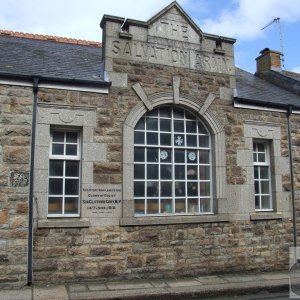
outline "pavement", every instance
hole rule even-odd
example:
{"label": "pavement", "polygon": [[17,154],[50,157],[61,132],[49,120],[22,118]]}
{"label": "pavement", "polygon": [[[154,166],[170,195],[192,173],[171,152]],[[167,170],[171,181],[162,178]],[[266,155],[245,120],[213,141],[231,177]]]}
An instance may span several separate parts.
{"label": "pavement", "polygon": [[289,276],[288,272],[267,272],[263,273],[253,273],[239,274],[235,273],[231,274],[213,275],[174,279],[115,281],[99,282],[95,281],[58,284],[35,284],[18,288],[4,287],[0,288],[0,300],[69,300],[90,299],[96,300],[113,299],[118,300],[123,299],[146,300],[154,299],[156,300],[175,299],[179,300],[196,298],[207,299],[217,297],[231,296],[238,300],[238,295],[253,294],[263,292],[269,292],[274,293],[283,291],[288,292],[289,286]]}

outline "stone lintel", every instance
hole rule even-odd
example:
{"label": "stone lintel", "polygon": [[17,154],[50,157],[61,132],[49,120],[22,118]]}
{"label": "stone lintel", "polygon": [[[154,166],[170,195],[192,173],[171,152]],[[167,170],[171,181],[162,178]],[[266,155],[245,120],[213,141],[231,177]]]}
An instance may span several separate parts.
{"label": "stone lintel", "polygon": [[209,93],[209,94],[206,99],[204,103],[204,104],[199,111],[200,114],[203,115],[204,115],[207,110],[214,100],[215,99],[215,95],[213,93]]}
{"label": "stone lintel", "polygon": [[133,89],[137,95],[143,102],[147,109],[150,111],[154,108],[153,107],[144,91],[141,85],[139,84],[141,83],[137,83],[131,87],[133,88]]}

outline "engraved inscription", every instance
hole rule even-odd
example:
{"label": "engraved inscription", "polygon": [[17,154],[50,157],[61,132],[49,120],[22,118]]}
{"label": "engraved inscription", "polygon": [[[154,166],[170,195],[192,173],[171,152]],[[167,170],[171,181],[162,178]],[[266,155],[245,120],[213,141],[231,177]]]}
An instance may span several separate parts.
{"label": "engraved inscription", "polygon": [[119,217],[121,206],[121,187],[117,185],[94,185],[89,187],[84,187],[82,191],[82,203],[85,217]]}
{"label": "engraved inscription", "polygon": [[212,55],[204,54],[200,52],[195,52],[196,56],[195,61],[195,69],[200,70],[209,70],[214,72],[223,73],[231,73],[231,68],[229,67],[230,63],[230,59],[227,57],[215,55]]}
{"label": "engraved inscription", "polygon": [[137,41],[112,40],[110,40],[108,48],[109,52],[113,57],[131,60],[154,63],[164,65],[201,70],[225,74],[234,74],[234,62],[232,57],[214,54],[194,49],[188,49],[187,44],[173,43],[166,45],[159,43],[153,43]]}
{"label": "engraved inscription", "polygon": [[121,41],[116,40],[112,42],[112,53],[117,56],[139,59],[145,61],[153,62],[163,64],[176,64],[181,66],[188,67],[189,65],[189,51],[184,49],[180,49],[163,45],[155,45],[147,43],[139,42],[131,42],[121,43]]}
{"label": "engraved inscription", "polygon": [[161,19],[160,22],[160,26],[161,30],[164,34],[164,35],[170,37],[168,38],[172,38],[176,37],[185,41],[188,41],[188,26],[185,24],[178,22],[172,21],[165,19]]}

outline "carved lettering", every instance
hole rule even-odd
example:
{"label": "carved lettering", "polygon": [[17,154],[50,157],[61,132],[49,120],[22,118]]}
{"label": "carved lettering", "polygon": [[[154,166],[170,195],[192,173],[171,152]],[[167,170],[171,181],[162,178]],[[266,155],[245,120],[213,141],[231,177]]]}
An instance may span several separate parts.
{"label": "carved lettering", "polygon": [[177,61],[178,63],[179,58],[178,51],[174,49],[171,51],[171,54],[172,62],[176,63]]}
{"label": "carved lettering", "polygon": [[122,55],[126,57],[134,58],[139,60],[148,61],[164,64],[166,63],[171,64],[182,65],[184,68],[189,66],[189,50],[183,50],[178,48],[170,47],[162,45],[155,45],[147,43],[139,42],[132,42],[134,43],[127,42],[122,44],[120,41],[112,41],[112,54],[119,56]]}
{"label": "carved lettering", "polygon": [[188,39],[188,25],[181,23],[182,22],[170,21],[165,19],[161,19],[160,22],[161,25],[160,30],[161,35],[172,38],[176,37],[187,41]]}
{"label": "carved lettering", "polygon": [[139,43],[134,43],[136,56],[138,58],[142,58],[143,56],[142,50],[143,52],[143,50],[146,51],[142,48],[144,47],[138,47],[140,46]]}
{"label": "carved lettering", "polygon": [[159,45],[160,46],[156,46],[157,51],[156,52],[158,60],[161,61],[164,59],[164,52],[166,49],[166,47]]}
{"label": "carved lettering", "polygon": [[150,52],[149,57],[153,59],[156,59],[157,58],[156,55],[155,47],[151,45],[150,48]]}
{"label": "carved lettering", "polygon": [[196,50],[187,49],[183,47],[175,47],[181,44],[173,44],[167,45],[133,41],[111,40],[111,53],[114,57],[118,57],[127,59],[131,59],[144,62],[148,62],[166,65],[202,70],[219,73],[232,74],[233,70],[233,62],[230,57],[222,56]]}
{"label": "carved lettering", "polygon": [[204,69],[211,69],[210,62],[211,61],[209,56],[205,55],[204,54],[203,61],[203,65]]}
{"label": "carved lettering", "polygon": [[212,72],[225,73],[231,73],[230,63],[231,65],[230,58],[221,56],[215,55],[202,54],[201,52],[196,52],[195,55],[195,69],[202,70],[207,70]]}
{"label": "carved lettering", "polygon": [[119,41],[113,41],[113,47],[112,52],[115,54],[119,54],[120,50],[120,45],[119,47],[120,43]]}
{"label": "carved lettering", "polygon": [[128,41],[125,45],[123,54],[125,55],[126,54],[130,56],[132,56],[131,47]]}
{"label": "carved lettering", "polygon": [[162,31],[163,31],[167,32],[168,28],[168,26],[169,22],[165,20],[160,20],[160,22],[162,25]]}
{"label": "carved lettering", "polygon": [[181,65],[185,66],[189,64],[189,55],[188,51],[180,51],[180,61]]}
{"label": "carved lettering", "polygon": [[179,32],[178,27],[180,26],[177,24],[171,23],[170,26],[171,24],[171,28],[174,34],[178,34]]}
{"label": "carved lettering", "polygon": [[114,217],[118,218],[120,216],[122,197],[122,190],[120,185],[92,185],[86,186],[82,189],[82,204],[83,214],[87,217]]}
{"label": "carved lettering", "polygon": [[181,25],[181,27],[182,35],[183,39],[188,40],[188,26],[184,25]]}

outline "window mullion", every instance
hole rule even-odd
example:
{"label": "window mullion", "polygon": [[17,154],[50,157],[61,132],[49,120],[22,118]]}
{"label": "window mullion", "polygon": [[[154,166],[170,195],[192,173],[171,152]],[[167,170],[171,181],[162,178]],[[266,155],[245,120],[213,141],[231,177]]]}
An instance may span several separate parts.
{"label": "window mullion", "polygon": [[260,201],[259,208],[262,209],[262,199],[261,184],[262,184],[261,179],[261,166],[259,166],[258,169],[258,178],[259,186],[258,184],[259,192],[259,199]]}
{"label": "window mullion", "polygon": [[63,187],[62,202],[62,213],[65,214],[65,190],[66,174],[66,160],[64,160],[63,167]]}
{"label": "window mullion", "polygon": [[199,158],[200,153],[199,148],[200,148],[199,133],[199,129],[198,122],[196,122],[196,128],[197,146],[197,152],[196,150],[197,156],[197,181],[198,193],[197,197],[198,203],[198,213],[202,212],[201,211],[201,206],[200,196],[201,198],[200,191],[200,156]]}
{"label": "window mullion", "polygon": [[[147,155],[146,157],[147,153],[147,147],[144,147],[144,167],[145,165],[144,170],[144,174],[145,174],[144,178],[143,182],[144,180],[144,213],[146,216],[147,212]],[[145,121],[146,123],[146,120]],[[146,135],[146,132],[145,133]]]}
{"label": "window mullion", "polygon": [[158,204],[158,214],[162,213],[161,212],[161,160],[160,156],[161,150],[161,145],[160,134],[161,130],[160,129],[160,112],[158,111],[157,125],[158,145],[158,194],[158,200],[157,198]]}
{"label": "window mullion", "polygon": [[[200,155],[199,149],[199,145],[197,141],[198,148],[196,152],[197,154],[197,165],[196,163],[197,169],[197,186],[198,192],[197,196],[198,204],[198,211],[196,212],[200,213],[201,211],[200,207],[201,203],[200,198],[201,194],[200,196],[200,162],[199,153]],[[199,140],[198,132],[198,128],[197,131],[197,140]]]}
{"label": "window mullion", "polygon": [[186,114],[184,110],[184,135],[183,133],[184,138],[185,154],[185,161],[186,159],[185,168],[186,169],[185,176],[185,184],[185,213],[189,212],[188,211],[188,201],[189,203],[188,196],[188,180],[187,175],[188,161],[187,156],[188,152],[187,147],[187,142],[186,125]]}
{"label": "window mullion", "polygon": [[174,122],[173,109],[171,109],[171,145],[173,154],[172,157],[172,213],[175,214],[175,207],[176,203],[175,198],[175,158],[174,133]]}

